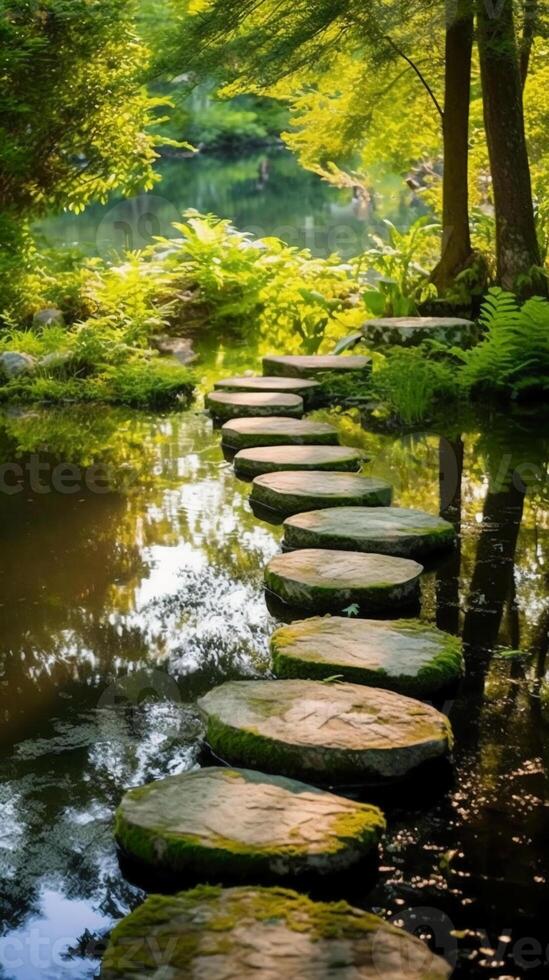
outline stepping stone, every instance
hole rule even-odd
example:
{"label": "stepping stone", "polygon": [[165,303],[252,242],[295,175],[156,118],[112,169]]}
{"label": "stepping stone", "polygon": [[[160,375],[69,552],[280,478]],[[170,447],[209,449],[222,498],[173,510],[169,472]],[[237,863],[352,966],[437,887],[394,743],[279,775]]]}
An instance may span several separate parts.
{"label": "stepping stone", "polygon": [[415,620],[382,621],[325,616],[311,618],[277,629],[271,639],[271,651],[275,673],[280,677],[322,679],[338,675],[348,682],[385,688],[420,698],[427,698],[452,685],[460,678],[462,671],[462,647],[459,639],[432,626]]}
{"label": "stepping stone", "polygon": [[241,450],[234,457],[235,472],[239,476],[250,478],[266,473],[285,470],[312,470],[357,471],[365,459],[360,451],[347,447],[335,446],[315,446],[281,445],[283,446],[259,447]]}
{"label": "stepping stone", "polygon": [[268,563],[264,573],[265,587],[287,605],[319,612],[342,612],[348,606],[356,604],[363,613],[377,613],[412,604],[419,596],[419,578],[424,568],[415,561],[381,555],[320,549],[303,549],[276,556]]}
{"label": "stepping stone", "polygon": [[305,873],[324,875],[349,868],[375,847],[385,827],[383,815],[377,807],[356,803],[300,782],[248,770],[238,770],[218,767],[185,773],[153,782],[126,793],[117,812],[115,832],[118,842],[128,854],[154,868],[171,872],[201,874],[218,881],[227,876],[253,879],[258,873],[282,877]]}
{"label": "stepping stone", "polygon": [[347,504],[352,505],[379,506],[391,504],[392,495],[392,486],[382,479],[366,477],[355,474],[311,471],[275,472],[259,476],[254,479],[250,498],[252,502],[271,509],[277,512],[290,515],[320,507],[335,507]]}
{"label": "stepping stone", "polygon": [[405,557],[423,557],[451,547],[456,539],[453,525],[439,517],[415,509],[392,507],[367,508],[363,507],[341,507],[297,514],[287,518],[284,524],[284,545],[289,548],[322,548],[394,555]]}
{"label": "stepping stone", "polygon": [[326,372],[350,372],[354,371],[361,372],[371,369],[371,358],[364,356],[316,355],[309,356],[305,355],[294,355],[282,356],[268,355],[263,358],[263,374],[267,376],[278,376],[310,378]]}
{"label": "stepping stone", "polygon": [[397,317],[372,319],[365,322],[362,328],[362,337],[371,348],[380,348],[391,346],[416,346],[428,338],[452,346],[469,347],[478,340],[478,329],[475,323],[467,319],[447,317]]}
{"label": "stepping stone", "polygon": [[315,393],[320,387],[319,383],[313,380],[285,377],[238,376],[220,380],[214,383],[214,389],[232,392],[250,391],[255,392],[276,392],[291,393],[299,395],[306,401],[311,401]]}
{"label": "stepping stone", "polygon": [[327,423],[278,417],[262,418],[233,419],[225,423],[221,430],[222,442],[225,446],[236,450],[261,446],[288,445],[339,445],[338,429]]}
{"label": "stepping stone", "polygon": [[205,406],[214,418],[226,421],[233,418],[267,416],[287,416],[299,418],[303,415],[304,407],[303,399],[299,395],[281,393],[259,392],[212,392],[205,397]]}
{"label": "stepping stone", "polygon": [[377,782],[403,777],[422,763],[445,757],[451,749],[452,735],[448,718],[431,706],[391,691],[346,683],[328,684],[312,680],[260,680],[227,682],[217,687],[198,700],[198,705],[206,720],[208,742],[215,754],[232,764],[278,773],[300,779],[342,784]]}
{"label": "stepping stone", "polygon": [[447,980],[453,970],[445,960],[437,956],[418,938],[376,916],[341,901],[336,904],[314,902],[306,896],[283,888],[241,887],[224,889],[210,886],[201,886],[173,895],[151,895],[134,911],[119,922],[112,932],[102,961],[100,980],[211,980],[322,980],[381,980]]}

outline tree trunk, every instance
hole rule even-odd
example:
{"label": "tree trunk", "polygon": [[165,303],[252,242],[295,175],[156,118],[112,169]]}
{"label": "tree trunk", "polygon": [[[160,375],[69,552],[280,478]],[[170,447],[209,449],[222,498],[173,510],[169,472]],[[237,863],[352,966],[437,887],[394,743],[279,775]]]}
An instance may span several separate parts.
{"label": "tree trunk", "polygon": [[526,283],[517,283],[518,277],[529,277],[532,267],[541,265],[535,226],[530,174],[525,134],[520,69],[515,33],[512,0],[477,0],[478,37],[485,125],[492,177],[496,222],[496,243],[498,280],[504,288],[525,293],[539,290]]}
{"label": "tree trunk", "polygon": [[522,88],[524,89],[528,74],[531,54],[534,38],[536,32],[539,9],[538,0],[523,0],[523,21],[522,36],[520,50],[520,71]]}
{"label": "tree trunk", "polygon": [[441,258],[431,277],[440,294],[445,291],[459,272],[466,266],[472,255],[470,236],[468,200],[468,155],[469,115],[473,34],[473,15],[472,0],[446,0],[445,83],[445,94],[443,124],[444,162],[443,193],[443,232]]}

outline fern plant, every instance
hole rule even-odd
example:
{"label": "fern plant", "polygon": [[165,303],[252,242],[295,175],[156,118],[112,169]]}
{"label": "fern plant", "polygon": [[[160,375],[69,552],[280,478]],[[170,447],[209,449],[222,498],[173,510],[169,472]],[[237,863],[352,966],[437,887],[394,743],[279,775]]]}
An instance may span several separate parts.
{"label": "fern plant", "polygon": [[481,343],[467,352],[453,351],[464,362],[460,372],[461,381],[466,387],[491,389],[517,397],[549,390],[549,302],[541,297],[532,297],[521,306],[514,295],[495,286],[489,292],[481,311],[480,322],[485,331],[485,336]]}

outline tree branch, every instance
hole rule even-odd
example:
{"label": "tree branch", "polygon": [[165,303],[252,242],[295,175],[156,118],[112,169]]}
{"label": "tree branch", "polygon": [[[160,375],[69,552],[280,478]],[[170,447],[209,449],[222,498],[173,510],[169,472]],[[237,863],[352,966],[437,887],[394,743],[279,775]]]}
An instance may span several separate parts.
{"label": "tree branch", "polygon": [[416,74],[428,93],[436,108],[441,118],[444,119],[444,112],[435,94],[418,67],[398,46],[390,36],[385,35],[385,40],[388,42],[398,55],[402,57],[410,66]]}

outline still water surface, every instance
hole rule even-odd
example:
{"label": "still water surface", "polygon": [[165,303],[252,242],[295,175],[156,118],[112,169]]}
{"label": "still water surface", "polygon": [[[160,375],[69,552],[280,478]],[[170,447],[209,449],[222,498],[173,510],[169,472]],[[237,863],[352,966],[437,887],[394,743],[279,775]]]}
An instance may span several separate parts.
{"label": "still water surface", "polygon": [[[181,215],[188,208],[230,219],[237,228],[260,237],[275,235],[291,245],[309,248],[313,254],[323,256],[336,251],[346,259],[368,248],[368,234],[384,231],[383,217],[405,227],[426,210],[420,198],[410,193],[400,175],[379,175],[376,179],[376,192],[369,201],[354,200],[350,190],[340,191],[323,182],[320,177],[301,168],[293,155],[281,149],[238,157],[222,157],[204,154],[191,159],[163,160],[158,167],[161,180],[152,191],[128,200],[113,199],[108,205],[92,205],[79,215],[64,213],[41,222],[37,229],[51,245],[77,247],[92,255],[98,254],[107,259],[127,248],[138,249],[148,245],[155,235],[174,236],[173,222],[181,221]],[[267,161],[267,181],[259,178],[260,166]]]}
{"label": "still water surface", "polygon": [[[107,930],[141,900],[144,892],[123,877],[112,838],[112,814],[126,787],[199,765],[201,725],[193,706],[198,695],[227,679],[269,676],[268,638],[277,622],[267,611],[262,590],[262,567],[279,549],[280,529],[255,519],[248,505],[248,485],[237,480],[221,453],[218,433],[198,405],[187,411],[153,416],[113,409],[13,410],[0,415],[0,463],[15,463],[23,469],[3,471],[9,492],[0,493],[0,868],[0,977],[4,980],[81,980],[97,975],[99,946]],[[459,942],[458,977],[546,977],[541,943],[547,944],[547,882],[549,718],[544,718],[540,693],[547,650],[547,447],[541,418],[458,419],[433,431],[386,435],[366,431],[355,410],[335,416],[345,441],[362,446],[372,457],[365,470],[392,479],[397,503],[443,512],[460,529],[460,548],[423,577],[422,618],[465,635],[468,673],[455,701],[446,705],[456,732],[455,774],[448,784],[409,787],[387,801],[389,828],[373,890],[359,878],[352,881],[352,900],[409,926],[423,923],[448,955]],[[200,365],[207,378],[233,372],[245,353],[219,353]],[[89,465],[106,465],[110,491],[105,493],[105,476],[86,487]],[[70,482],[55,468],[60,460],[80,467],[80,480]]]}

